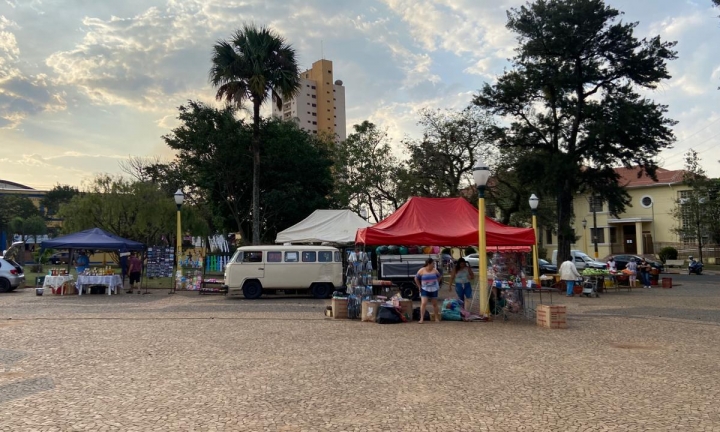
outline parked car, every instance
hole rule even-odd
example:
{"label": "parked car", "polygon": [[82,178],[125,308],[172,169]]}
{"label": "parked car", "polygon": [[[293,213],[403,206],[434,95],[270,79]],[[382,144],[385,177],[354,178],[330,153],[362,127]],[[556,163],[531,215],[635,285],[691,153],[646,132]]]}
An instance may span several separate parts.
{"label": "parked car", "polygon": [[21,257],[24,252],[24,242],[15,242],[9,249],[5,251],[2,258],[0,258],[0,293],[10,292],[25,284],[25,277],[23,269],[16,261],[18,257]]}
{"label": "parked car", "polygon": [[[479,254],[477,253],[472,253],[474,254],[469,254],[463,257],[471,268],[476,269],[480,268],[479,267]],[[492,264],[490,258],[488,258],[487,266],[489,267],[493,265]]]}
{"label": "parked car", "polygon": [[52,255],[48,258],[48,262],[53,265],[69,264],[69,253],[67,252],[59,252]]}
{"label": "parked car", "polygon": [[[594,269],[606,269],[607,267],[605,262],[597,261],[581,251],[577,250],[571,250],[571,255],[578,271],[582,271],[587,268]],[[558,251],[554,250],[552,254],[552,262],[554,265],[558,265],[558,261],[557,257]]]}
{"label": "parked car", "polygon": [[[621,271],[625,269],[631,258],[634,258],[637,263],[642,262],[642,257],[636,255],[621,254],[617,255],[611,255],[615,261],[617,270]],[[664,270],[664,265],[661,261],[645,258],[648,263],[654,268],[662,273]],[[605,263],[610,257],[610,255],[604,259]]]}
{"label": "parked car", "polygon": [[[550,274],[557,274],[558,270],[557,266],[552,264],[544,259],[538,259],[539,275]],[[526,274],[533,275],[533,270],[534,272],[533,266],[531,261],[527,267]]]}

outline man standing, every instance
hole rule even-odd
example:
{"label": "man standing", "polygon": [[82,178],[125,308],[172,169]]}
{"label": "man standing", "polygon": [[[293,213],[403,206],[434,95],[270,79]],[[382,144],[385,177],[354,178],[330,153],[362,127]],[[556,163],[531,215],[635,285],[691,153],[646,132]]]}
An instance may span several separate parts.
{"label": "man standing", "polygon": [[135,252],[132,252],[130,257],[128,260],[128,272],[129,276],[130,288],[126,293],[132,294],[134,289],[134,284],[140,282],[140,280],[142,269],[142,262],[137,256]]}
{"label": "man standing", "polygon": [[567,290],[566,295],[572,298],[575,282],[578,279],[582,277],[577,270],[574,263],[571,258],[561,264],[559,271],[561,280],[565,281]]}

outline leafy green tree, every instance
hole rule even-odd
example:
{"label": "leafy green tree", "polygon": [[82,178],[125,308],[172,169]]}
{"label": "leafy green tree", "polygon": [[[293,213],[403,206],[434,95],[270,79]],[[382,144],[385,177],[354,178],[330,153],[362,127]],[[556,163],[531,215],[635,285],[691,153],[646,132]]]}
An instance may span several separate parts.
{"label": "leafy green tree", "polygon": [[706,241],[711,241],[717,244],[720,243],[720,182],[716,179],[709,179],[701,165],[701,161],[696,151],[691,149],[685,156],[685,162],[683,179],[685,184],[689,189],[678,201],[673,214],[678,222],[678,226],[674,231],[687,240],[693,240],[697,242],[699,260],[703,260],[703,249]]}
{"label": "leafy green tree", "polygon": [[[235,108],[217,109],[198,102],[191,102],[180,108],[181,125],[164,138],[167,145],[177,153],[176,159],[167,164],[160,164],[150,168],[151,178],[159,183],[170,181],[172,186],[160,186],[167,191],[182,185],[186,188],[188,199],[210,220],[214,229],[249,232],[252,222],[248,217],[252,212],[253,163],[252,146],[253,126],[235,118]],[[300,129],[295,123],[272,119],[261,123],[261,137],[264,144],[261,150],[260,178],[261,196],[259,213],[264,236],[261,240],[273,241],[276,232],[298,222],[316,209],[330,207],[333,186],[331,149],[326,142]]]}
{"label": "leafy green tree", "polygon": [[39,215],[31,216],[23,221],[23,230],[24,234],[28,237],[32,237],[37,244],[37,237],[46,234],[48,230],[45,219]]}
{"label": "leafy green tree", "polygon": [[79,193],[79,190],[75,187],[67,185],[63,185],[57,184],[49,191],[44,196],[41,201],[41,205],[44,209],[44,215],[46,218],[50,218],[57,214],[61,205],[69,202],[73,197]]}
{"label": "leafy green tree", "polygon": [[252,150],[253,159],[252,218],[253,244],[259,244],[261,238],[260,227],[260,188],[261,126],[260,107],[266,100],[269,93],[278,93],[285,99],[290,98],[297,94],[301,86],[295,50],[280,35],[265,27],[257,27],[253,25],[245,25],[242,29],[236,32],[230,41],[220,41],[214,45],[210,73],[210,81],[217,90],[216,99],[239,105],[248,99],[253,107]]}
{"label": "leafy green tree", "polygon": [[[33,216],[39,215],[39,210],[28,197],[20,195],[9,195],[0,195],[0,232],[5,232],[10,239],[15,227],[10,224],[16,219],[24,220]],[[7,245],[0,245],[3,250]]]}
{"label": "leafy green tree", "polygon": [[[147,245],[162,244],[166,239],[174,240],[176,236],[176,209],[173,199],[161,190],[157,185],[150,182],[136,182],[120,177],[113,177],[109,175],[99,175],[79,194],[73,197],[68,204],[61,206],[59,215],[63,220],[63,233],[71,233],[97,227],[122,237],[141,242]],[[198,217],[191,206],[185,204],[182,208],[182,218],[183,230],[198,235],[208,235],[207,225]]]}
{"label": "leafy green tree", "polygon": [[401,195],[397,176],[400,163],[397,157],[393,155],[391,143],[386,130],[381,129],[367,120],[362,123],[353,126],[354,132],[349,135],[345,141],[335,147],[335,184],[338,203],[340,207],[347,207],[358,212],[365,205],[375,220],[381,220],[384,215],[397,209],[405,202],[408,196]]}
{"label": "leafy green tree", "polygon": [[507,120],[508,124],[493,126],[487,131],[500,148],[517,148],[524,153],[516,165],[522,181],[537,180],[545,194],[557,197],[556,203],[559,260],[568,259],[572,242],[573,198],[579,192],[601,193],[612,214],[620,213],[629,203],[629,195],[619,184],[615,166],[639,166],[642,174],[655,178],[656,165],[654,158],[661,150],[670,146],[675,139],[671,129],[675,122],[666,117],[667,108],[639,95],[637,88],[654,89],[662,81],[670,78],[666,62],[676,58],[675,43],[661,41],[659,37],[640,40],[633,35],[638,23],[627,23],[619,20],[621,13],[601,0],[539,0],[509,11],[507,27],[517,35],[519,44],[512,68],[499,77],[495,85],[486,84],[474,100],[475,104]]}
{"label": "leafy green tree", "polygon": [[459,197],[462,187],[472,185],[472,170],[478,154],[482,154],[487,163],[494,159],[493,148],[487,140],[484,132],[493,124],[485,111],[472,106],[458,112],[426,109],[420,112],[419,125],[423,127],[423,137],[419,140],[406,140],[403,144],[409,157],[405,164],[404,177],[408,195],[440,197]]}

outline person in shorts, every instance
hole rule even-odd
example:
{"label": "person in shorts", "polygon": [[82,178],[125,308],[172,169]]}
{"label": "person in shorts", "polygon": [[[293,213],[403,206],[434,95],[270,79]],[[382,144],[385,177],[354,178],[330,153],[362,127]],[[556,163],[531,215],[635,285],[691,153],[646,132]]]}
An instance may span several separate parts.
{"label": "person in shorts", "polygon": [[449,286],[450,290],[454,285],[458,299],[463,302],[465,309],[467,309],[466,299],[472,299],[472,286],[470,281],[474,279],[474,274],[470,266],[469,266],[464,258],[460,258],[456,263],[452,271]]}
{"label": "person in shorts", "polygon": [[425,311],[427,307],[428,299],[432,302],[435,318],[438,323],[441,318],[441,311],[438,302],[438,297],[442,276],[440,272],[436,269],[435,262],[432,258],[428,258],[425,263],[425,266],[420,269],[416,275],[415,282],[420,290],[421,300],[419,323],[423,323],[424,319]]}
{"label": "person in shorts", "polygon": [[128,271],[130,287],[129,291],[126,293],[132,294],[134,289],[135,283],[139,283],[142,271],[142,262],[137,256],[134,251],[129,258],[127,263],[128,267]]}

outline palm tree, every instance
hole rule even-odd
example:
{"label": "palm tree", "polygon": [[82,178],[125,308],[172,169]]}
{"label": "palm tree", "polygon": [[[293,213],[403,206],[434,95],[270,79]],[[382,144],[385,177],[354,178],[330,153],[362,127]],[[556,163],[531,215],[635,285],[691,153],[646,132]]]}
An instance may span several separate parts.
{"label": "palm tree", "polygon": [[252,244],[260,244],[260,195],[259,174],[261,141],[260,132],[260,108],[270,93],[281,95],[283,99],[293,98],[299,91],[301,85],[295,50],[287,43],[283,37],[267,27],[257,27],[252,24],[247,24],[235,33],[230,41],[220,40],[213,46],[212,65],[209,75],[210,82],[217,90],[216,98],[239,106],[248,99],[253,104],[253,136],[252,143],[253,161],[252,224]]}

